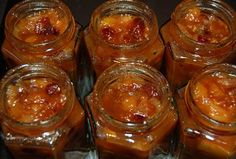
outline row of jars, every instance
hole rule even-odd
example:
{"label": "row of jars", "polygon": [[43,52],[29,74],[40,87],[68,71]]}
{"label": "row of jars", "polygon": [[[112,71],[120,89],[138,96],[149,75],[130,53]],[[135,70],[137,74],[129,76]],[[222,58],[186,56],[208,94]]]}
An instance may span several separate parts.
{"label": "row of jars", "polygon": [[5,39],[2,49],[3,55],[9,66],[13,66],[24,63],[43,61],[58,66],[70,74],[72,81],[76,81],[78,72],[77,63],[81,39],[85,40],[90,59],[97,76],[112,64],[129,61],[143,62],[162,70],[166,76],[172,88],[180,88],[186,84],[196,70],[198,70],[209,64],[225,62],[235,64],[236,59],[235,50],[236,23],[235,12],[232,8],[222,1],[211,0],[203,1],[198,1],[192,0],[182,1],[174,10],[170,20],[160,28],[161,37],[158,30],[157,17],[152,9],[144,3],[139,1],[127,0],[117,0],[105,2],[96,8],[91,17],[90,23],[88,27],[84,29],[75,21],[68,7],[60,1],[50,0],[30,1],[26,0],[16,5],[8,12],[5,22]]}
{"label": "row of jars", "polygon": [[[227,64],[212,66],[203,72],[200,77],[192,77],[194,73],[211,64],[226,62],[236,64],[235,46],[236,34],[236,22],[233,9],[222,1],[209,0],[205,1],[194,1],[190,0],[182,1],[176,8],[172,15],[171,20],[162,27],[160,37],[155,13],[143,2],[131,0],[111,0],[102,4],[93,12],[89,26],[83,30],[74,20],[68,7],[60,1],[54,0],[26,0],[15,5],[7,14],[5,25],[5,40],[1,50],[9,67],[18,66],[8,72],[2,80],[1,106],[3,135],[6,144],[16,157],[32,158],[32,153],[36,154],[33,158],[40,158],[50,156],[54,158],[63,158],[62,151],[86,147],[86,127],[91,128],[93,138],[100,158],[134,158],[145,158],[173,154],[173,145],[178,144],[174,156],[182,158],[192,156],[198,156],[225,158],[235,158],[235,133],[234,124],[235,90],[235,66]],[[87,98],[87,106],[80,105],[75,94],[73,85],[79,84],[81,88],[84,86],[77,81],[81,76],[77,61],[81,53],[79,49],[81,40],[85,40],[87,51],[96,75],[97,80],[92,92]],[[178,121],[179,121],[179,143],[175,138],[174,132]],[[161,70],[165,77],[159,72],[155,69]],[[86,123],[87,115],[90,125]],[[193,78],[185,89],[185,85]],[[174,100],[171,92],[173,92],[176,100]],[[176,101],[178,108],[174,107]],[[62,70],[66,71],[67,75]]]}
{"label": "row of jars", "polygon": [[[6,145],[15,159],[37,159],[48,158],[63,159],[67,152],[86,152],[96,150],[96,155],[102,159],[114,158],[119,159],[137,158],[141,159],[154,158],[168,158],[172,157],[177,159],[194,158],[216,158],[223,159],[236,157],[236,65],[224,64],[210,65],[194,75],[187,85],[176,93],[172,93],[165,77],[158,71],[149,65],[135,62],[128,62],[113,65],[104,71],[98,78],[93,90],[86,98],[85,107],[80,104],[76,97],[73,85],[66,73],[59,68],[41,63],[27,64],[20,65],[8,71],[1,81],[0,106],[2,136]],[[77,158],[86,158],[86,156],[81,156],[77,154]],[[92,141],[89,141],[87,135],[91,135]]]}

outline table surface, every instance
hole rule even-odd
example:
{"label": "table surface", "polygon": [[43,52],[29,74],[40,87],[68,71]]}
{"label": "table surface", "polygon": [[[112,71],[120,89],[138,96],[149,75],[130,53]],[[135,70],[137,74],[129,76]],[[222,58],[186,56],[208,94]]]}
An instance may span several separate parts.
{"label": "table surface", "polygon": [[[105,1],[106,0],[64,0],[64,1],[69,7],[76,20],[84,27],[88,25],[92,12],[96,7],[97,6]],[[146,3],[154,10],[157,16],[158,22],[160,27],[166,22],[169,20],[171,14],[175,7],[181,0],[142,0]],[[4,39],[4,19],[7,12],[13,5],[20,1],[21,0],[1,0],[0,5],[0,36],[3,38],[0,38],[0,45],[1,45]],[[3,145],[2,140],[0,140],[0,158],[3,159],[8,159],[10,158]],[[0,78],[3,76],[6,71],[4,62],[1,54],[0,57]],[[224,0],[230,5],[236,10],[236,0]]]}

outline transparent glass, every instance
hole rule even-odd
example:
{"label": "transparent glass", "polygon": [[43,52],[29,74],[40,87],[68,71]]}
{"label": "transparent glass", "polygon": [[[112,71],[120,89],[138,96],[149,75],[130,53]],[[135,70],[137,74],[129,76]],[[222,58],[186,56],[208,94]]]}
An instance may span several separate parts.
{"label": "transparent glass", "polygon": [[137,63],[120,63],[112,66],[102,73],[99,77],[96,83],[93,91],[87,98],[87,103],[86,107],[90,121],[96,147],[100,158],[141,158],[139,159],[149,158],[154,156],[159,157],[167,156],[171,154],[172,146],[172,133],[176,125],[178,117],[174,106],[171,92],[164,76],[155,69],[145,64]]}
{"label": "transparent glass", "polygon": [[21,65],[10,70],[7,73],[1,81],[0,106],[1,120],[1,125],[4,142],[14,157],[18,159],[33,159],[52,158],[61,159],[65,157],[63,151],[68,148],[78,149],[78,147],[73,147],[73,145],[82,145],[85,139],[85,130],[84,126],[85,122],[85,114],[75,95],[74,88],[69,78],[65,72],[56,67],[53,67],[49,65],[34,63],[36,64],[27,64]]}
{"label": "transparent glass", "polygon": [[235,63],[236,59],[236,19],[235,12],[232,8],[222,1],[216,0],[186,0],[181,2],[175,9],[171,17],[171,20],[166,23],[161,29],[161,34],[163,38],[166,48],[165,56],[166,62],[165,64],[166,76],[172,88],[180,88],[186,85],[189,80],[195,72],[210,64],[226,62],[229,63]]}
{"label": "transparent glass", "polygon": [[104,70],[110,66],[115,63],[125,62],[129,61],[144,62],[153,66],[159,69],[160,68],[164,51],[164,46],[162,41],[159,35],[158,30],[157,16],[155,15],[154,11],[141,1],[127,0],[111,0],[107,1],[96,8],[91,17],[90,23],[88,27],[85,31],[85,38],[87,49],[88,51],[97,76],[99,76]]}
{"label": "transparent glass", "polygon": [[80,27],[79,24],[75,23],[74,19],[69,9],[62,1],[56,0],[39,0],[35,1],[29,0],[25,0],[15,5],[8,13],[6,17],[5,24],[5,39],[2,48],[2,52],[7,63],[9,67],[12,67],[21,64],[35,62],[43,62],[57,66],[61,68],[68,73],[72,81],[76,81],[77,60],[77,56],[78,48],[80,41],[79,31]]}
{"label": "transparent glass", "polygon": [[180,126],[179,130],[180,136],[180,140],[177,152],[178,158],[183,159],[187,158],[200,159],[207,159],[212,158],[217,159],[221,159],[225,158],[232,159],[236,157],[236,119],[235,115],[236,111],[236,66],[228,64],[215,64],[205,68],[199,74],[194,76],[189,82],[185,89],[185,94],[183,90],[177,98],[177,102],[179,113]]}

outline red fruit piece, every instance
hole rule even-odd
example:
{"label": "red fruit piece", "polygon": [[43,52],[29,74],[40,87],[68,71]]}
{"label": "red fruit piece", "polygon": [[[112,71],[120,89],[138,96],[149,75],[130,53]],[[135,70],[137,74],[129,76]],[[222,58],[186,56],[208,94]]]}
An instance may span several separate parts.
{"label": "red fruit piece", "polygon": [[209,41],[207,36],[202,35],[198,35],[197,41],[201,43],[208,43]]}
{"label": "red fruit piece", "polygon": [[49,83],[46,87],[46,91],[48,95],[52,95],[56,94],[60,92],[60,88],[58,84],[52,83],[50,85]]}
{"label": "red fruit piece", "polygon": [[54,27],[52,25],[49,18],[47,17],[43,17],[36,23],[35,28],[35,30],[34,28],[36,34],[45,35],[58,35],[59,33],[59,31]]}
{"label": "red fruit piece", "polygon": [[138,17],[136,18],[134,18],[131,25],[130,30],[133,37],[134,38],[137,40],[141,41],[142,39],[143,41],[145,29],[145,24],[143,20],[144,19],[142,19]]}
{"label": "red fruit piece", "polygon": [[140,122],[140,123],[146,120],[147,119],[147,115],[140,113],[137,113],[133,114],[133,121],[136,122]]}
{"label": "red fruit piece", "polygon": [[113,28],[107,26],[103,28],[102,27],[101,34],[102,38],[107,41],[112,41],[114,39],[115,31]]}
{"label": "red fruit piece", "polygon": [[144,84],[142,87],[142,88],[148,96],[149,97],[154,97],[159,96],[159,94],[156,88],[153,86],[149,84]]}

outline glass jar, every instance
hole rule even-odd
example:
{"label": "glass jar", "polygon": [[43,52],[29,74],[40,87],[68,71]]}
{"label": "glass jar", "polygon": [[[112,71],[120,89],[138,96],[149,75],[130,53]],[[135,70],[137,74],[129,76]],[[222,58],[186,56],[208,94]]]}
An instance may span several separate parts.
{"label": "glass jar", "polygon": [[232,63],[236,61],[236,19],[235,12],[232,8],[222,1],[216,0],[184,0],[175,9],[171,17],[171,20],[164,25],[161,29],[161,34],[164,40],[166,47],[165,56],[166,62],[165,66],[166,72],[166,76],[172,88],[180,88],[186,85],[188,81],[196,71],[202,69],[204,66],[216,63],[221,63],[223,62]]}
{"label": "glass jar", "polygon": [[72,15],[68,7],[59,0],[25,0],[15,5],[8,13],[6,17],[5,24],[5,39],[2,48],[3,55],[8,64],[9,68],[21,64],[35,62],[44,62],[50,64],[55,65],[61,68],[68,73],[72,81],[76,81],[77,59],[78,46],[80,41],[79,30],[80,26],[76,24]]}
{"label": "glass jar", "polygon": [[163,75],[156,70],[145,64],[137,63],[120,63],[112,66],[102,73],[99,77],[96,83],[93,91],[87,98],[87,103],[86,108],[88,112],[94,139],[98,152],[100,158],[114,158],[118,159],[122,158],[141,158],[139,159],[149,158],[152,156],[161,156],[170,155],[172,146],[171,143],[171,136],[177,122],[177,114],[172,102],[173,102],[172,95],[170,91],[166,80]]}
{"label": "glass jar", "polygon": [[185,94],[181,93],[177,99],[177,104],[179,109],[180,131],[180,142],[177,153],[180,159],[186,158],[207,159],[211,158],[218,159],[218,158],[223,159],[229,158],[230,159],[236,158],[236,109],[236,66],[228,64],[214,64],[203,69],[202,72],[192,78],[186,87]]}
{"label": "glass jar", "polygon": [[7,73],[1,81],[0,110],[2,121],[1,123],[3,138],[6,145],[14,156],[18,159],[25,159],[60,158],[60,159],[64,158],[63,150],[72,145],[75,138],[80,139],[75,142],[84,142],[85,131],[84,127],[85,121],[85,114],[75,95],[74,88],[65,72],[56,67],[52,67],[51,65],[40,64],[34,63],[36,64],[24,64],[10,70]]}
{"label": "glass jar", "polygon": [[157,68],[160,68],[164,51],[164,47],[163,43],[160,38],[158,31],[158,27],[157,18],[154,12],[147,5],[140,1],[128,0],[111,0],[107,1],[96,8],[91,17],[90,23],[88,27],[85,31],[85,39],[87,48],[94,68],[97,76],[99,76],[103,71],[114,63],[126,62],[129,61],[144,62]]}

